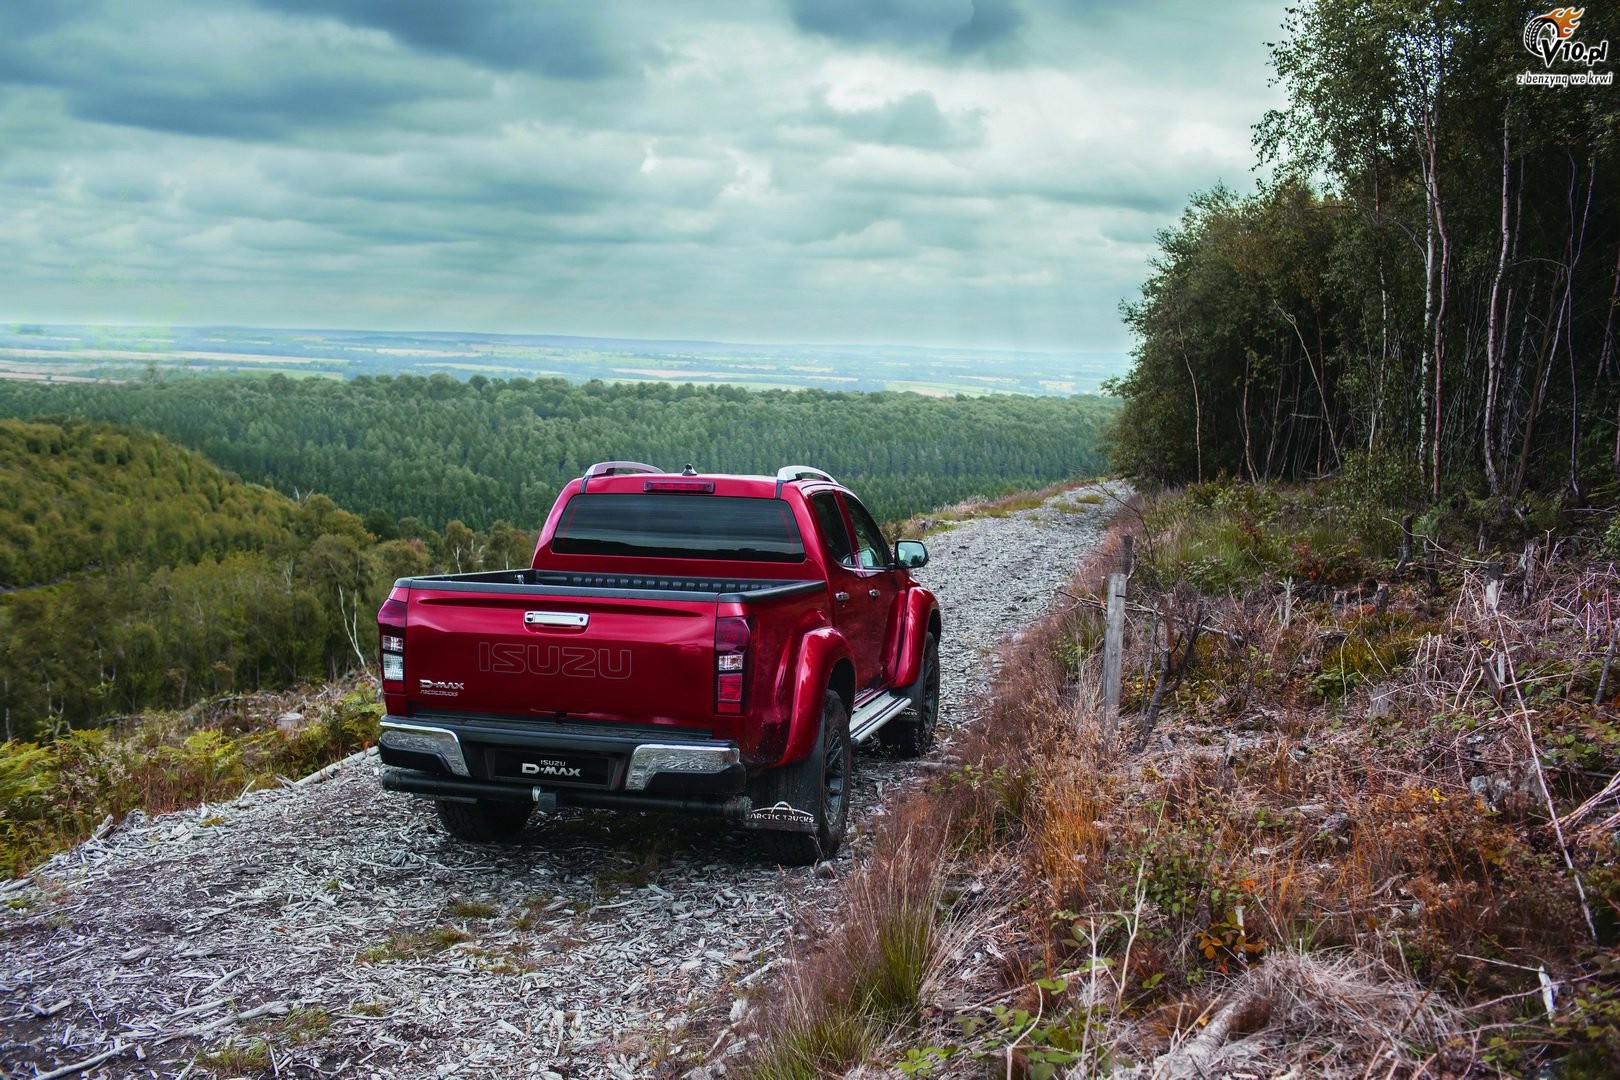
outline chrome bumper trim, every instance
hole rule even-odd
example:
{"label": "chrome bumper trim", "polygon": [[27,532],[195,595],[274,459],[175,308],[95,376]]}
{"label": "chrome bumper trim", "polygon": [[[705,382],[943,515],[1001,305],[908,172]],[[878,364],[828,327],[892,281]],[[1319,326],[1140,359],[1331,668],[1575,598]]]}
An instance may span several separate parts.
{"label": "chrome bumper trim", "polygon": [[447,729],[401,723],[386,719],[381,724],[380,745],[393,750],[434,754],[439,758],[449,772],[459,777],[471,777],[457,734]]}
{"label": "chrome bumper trim", "polygon": [[644,791],[654,776],[660,773],[704,774],[719,773],[740,763],[739,751],[734,745],[717,743],[705,744],[653,744],[638,745],[631,755],[624,787],[627,791]]}

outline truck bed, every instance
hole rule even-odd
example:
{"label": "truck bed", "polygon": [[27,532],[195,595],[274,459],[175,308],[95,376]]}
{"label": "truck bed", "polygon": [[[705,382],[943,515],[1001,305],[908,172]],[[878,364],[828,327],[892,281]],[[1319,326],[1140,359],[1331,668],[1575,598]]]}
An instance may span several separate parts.
{"label": "truck bed", "polygon": [[[716,722],[714,663],[716,622],[720,614],[744,615],[763,606],[815,605],[826,586],[817,580],[766,578],[752,579],[599,574],[523,569],[399,579],[395,591],[408,590],[406,681],[416,710],[468,715],[706,729]],[[787,657],[765,654],[770,645],[787,646],[772,633],[759,640],[751,656],[752,663],[781,664]]]}

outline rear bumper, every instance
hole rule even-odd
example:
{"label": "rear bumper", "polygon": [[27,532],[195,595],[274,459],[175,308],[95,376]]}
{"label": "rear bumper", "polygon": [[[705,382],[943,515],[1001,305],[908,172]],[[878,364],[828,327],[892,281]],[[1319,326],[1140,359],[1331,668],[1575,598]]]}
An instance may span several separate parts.
{"label": "rear bumper", "polygon": [[[432,779],[436,774],[453,787],[455,783],[476,785],[498,791],[572,790],[649,795],[736,795],[746,785],[746,773],[735,743],[663,732],[603,732],[559,727],[547,729],[475,721],[466,723],[384,716],[378,744],[383,762]],[[523,776],[500,775],[500,763],[530,758],[519,764]],[[571,763],[589,763],[585,770],[569,768]],[[509,795],[478,795],[513,801]],[[430,794],[412,787],[384,786]]]}
{"label": "rear bumper", "polygon": [[616,810],[658,811],[715,815],[759,827],[760,815],[752,815],[752,802],[747,796],[660,795],[643,792],[615,791],[587,788],[549,788],[505,782],[470,780],[399,768],[387,768],[382,773],[382,787],[388,790],[447,800],[482,800],[536,805],[543,812],[551,812],[561,805]]}

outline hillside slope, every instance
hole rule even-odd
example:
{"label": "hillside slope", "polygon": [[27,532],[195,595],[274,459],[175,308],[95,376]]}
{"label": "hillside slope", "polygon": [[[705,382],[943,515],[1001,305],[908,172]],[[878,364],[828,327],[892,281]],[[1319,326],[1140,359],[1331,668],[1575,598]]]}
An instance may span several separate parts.
{"label": "hillside slope", "polygon": [[182,449],[153,434],[97,423],[71,421],[63,424],[0,420],[0,591],[44,583],[78,571],[133,560],[146,567],[170,566],[286,542],[296,509],[290,499],[225,473],[192,451]]}
{"label": "hillside slope", "polygon": [[[296,500],[239,479],[158,435],[85,421],[31,422],[0,420],[0,739],[23,739],[101,723],[113,716],[155,707],[186,707],[203,697],[242,690],[287,686],[318,675],[335,676],[361,662],[357,613],[373,610],[396,575],[427,569],[436,554],[418,539],[378,542],[357,518],[318,494]],[[498,544],[462,528],[458,542],[495,557],[526,556],[531,539],[508,529]]]}

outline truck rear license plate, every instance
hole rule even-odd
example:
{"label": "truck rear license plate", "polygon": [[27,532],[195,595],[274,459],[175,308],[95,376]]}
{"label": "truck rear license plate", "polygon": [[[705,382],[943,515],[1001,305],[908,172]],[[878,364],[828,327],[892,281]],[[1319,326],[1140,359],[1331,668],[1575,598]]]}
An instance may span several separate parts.
{"label": "truck rear license plate", "polygon": [[532,752],[492,751],[489,756],[490,772],[496,778],[504,780],[518,780],[531,783],[555,783],[606,786],[611,779],[613,763],[611,759],[599,756]]}

